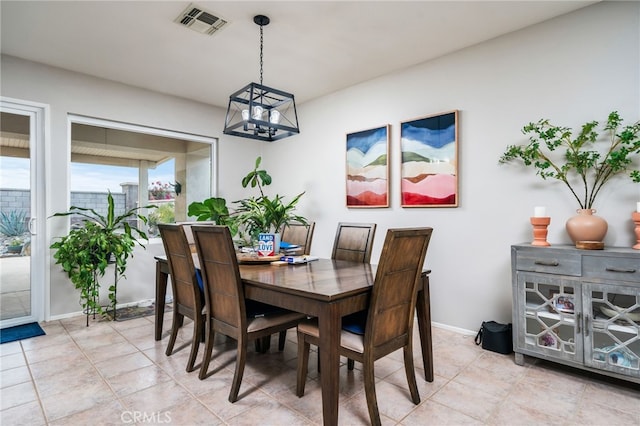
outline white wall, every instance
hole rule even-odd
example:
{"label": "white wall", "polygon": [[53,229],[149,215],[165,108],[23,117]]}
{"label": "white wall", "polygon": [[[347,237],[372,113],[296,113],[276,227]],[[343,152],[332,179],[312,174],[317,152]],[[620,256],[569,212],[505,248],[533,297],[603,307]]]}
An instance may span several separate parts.
{"label": "white wall", "polygon": [[[307,189],[300,205],[308,217],[317,221],[312,253],[323,256],[330,254],[337,221],[376,222],[378,226],[372,262],[377,262],[387,228],[410,226],[432,226],[434,230],[425,265],[431,269],[431,300],[433,321],[470,330],[477,329],[482,320],[510,321],[511,315],[510,244],[532,241],[530,218],[536,205],[544,205],[552,219],[548,237],[551,244],[571,243],[564,230],[564,223],[579,208],[568,190],[558,182],[543,181],[531,171],[515,165],[498,165],[498,160],[507,145],[527,142],[520,129],[527,123],[544,117],[573,128],[591,120],[605,121],[609,112],[617,109],[629,125],[640,118],[640,3],[606,3],[593,6],[392,75],[371,81],[306,104],[300,110],[301,135],[276,142],[265,156],[265,165],[274,178],[273,192],[292,194]],[[452,109],[460,109],[459,172],[459,208],[400,208],[399,122]],[[391,123],[391,207],[386,209],[346,209],[345,204],[345,134],[382,125]],[[634,241],[630,216],[640,198],[640,186],[622,179],[611,183],[599,197],[595,208],[609,223],[606,245],[631,246]]]}
{"label": "white wall", "polygon": [[[593,119],[604,120],[609,112],[617,109],[629,123],[640,118],[640,4],[605,2],[383,78],[376,79],[298,106],[301,134],[272,144],[221,136],[224,110],[3,56],[1,95],[51,104],[51,146],[47,151],[48,181],[47,215],[68,209],[67,171],[59,166],[69,160],[66,114],[73,113],[220,138],[220,195],[231,201],[248,195],[239,184],[259,154],[274,180],[268,192],[292,196],[306,189],[300,211],[317,222],[312,252],[321,256],[330,256],[337,221],[375,222],[379,225],[371,262],[377,262],[387,228],[410,226],[434,226],[434,233],[425,264],[430,268],[433,321],[469,330],[477,329],[482,320],[511,321],[510,244],[531,241],[530,217],[535,205],[545,205],[552,218],[548,239],[552,244],[569,243],[563,225],[578,206],[560,184],[541,181],[532,171],[515,166],[498,166],[498,159],[507,144],[526,142],[519,130],[525,124],[543,117],[573,128]],[[456,208],[400,208],[399,122],[452,109],[460,109],[460,206]],[[346,209],[345,204],[345,134],[391,123],[391,207],[384,209]],[[631,246],[633,239],[630,214],[640,197],[640,186],[619,179],[600,195],[596,208],[609,223],[606,245]],[[78,311],[77,294],[56,266],[51,264],[51,316]],[[142,270],[128,271],[129,279],[147,277],[146,290],[135,292],[135,297],[153,298],[153,282],[149,273],[152,256],[145,255]],[[48,239],[66,232],[57,221],[48,231]]]}

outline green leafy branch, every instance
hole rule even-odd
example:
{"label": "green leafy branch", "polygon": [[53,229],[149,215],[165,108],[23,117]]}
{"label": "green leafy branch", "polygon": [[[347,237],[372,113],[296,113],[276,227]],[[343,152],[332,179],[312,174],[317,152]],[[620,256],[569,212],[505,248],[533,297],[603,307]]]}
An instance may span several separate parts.
{"label": "green leafy branch", "polygon": [[[597,128],[599,123],[595,121],[588,122],[582,126],[580,132],[574,137],[571,129],[561,126],[552,125],[548,119],[543,119],[525,126],[522,131],[525,135],[529,135],[529,143],[525,145],[508,145],[499,161],[502,164],[518,160],[527,167],[534,167],[536,174],[545,180],[549,178],[559,180],[566,185],[582,209],[590,209],[604,185],[616,175],[627,172],[633,182],[640,182],[640,172],[633,168],[633,156],[640,154],[640,122],[622,127],[622,120],[617,111],[610,113],[604,128],[608,135],[608,145],[604,151],[597,150],[595,146],[599,139]],[[561,158],[552,154],[558,150],[564,150]]]}

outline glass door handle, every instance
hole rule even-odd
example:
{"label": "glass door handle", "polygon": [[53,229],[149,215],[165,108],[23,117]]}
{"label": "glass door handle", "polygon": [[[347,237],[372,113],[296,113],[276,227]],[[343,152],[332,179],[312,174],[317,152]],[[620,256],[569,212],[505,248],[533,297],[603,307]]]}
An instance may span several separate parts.
{"label": "glass door handle", "polygon": [[28,229],[31,235],[35,235],[37,234],[36,229],[36,219],[35,217],[31,217],[28,223]]}

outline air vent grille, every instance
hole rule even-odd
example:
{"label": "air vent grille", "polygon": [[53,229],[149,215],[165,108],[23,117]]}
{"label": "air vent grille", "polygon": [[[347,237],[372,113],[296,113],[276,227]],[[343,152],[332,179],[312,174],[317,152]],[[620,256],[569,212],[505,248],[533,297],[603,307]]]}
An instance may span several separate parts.
{"label": "air vent grille", "polygon": [[228,22],[228,21],[210,12],[203,10],[203,8],[191,4],[173,21],[202,34],[212,35],[223,28]]}

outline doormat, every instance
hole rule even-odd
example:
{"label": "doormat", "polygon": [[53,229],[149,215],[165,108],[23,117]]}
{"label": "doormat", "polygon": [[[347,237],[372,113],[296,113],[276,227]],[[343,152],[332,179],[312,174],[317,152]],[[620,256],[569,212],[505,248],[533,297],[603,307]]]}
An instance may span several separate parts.
{"label": "doormat", "polygon": [[0,344],[11,342],[47,334],[43,330],[37,322],[16,326],[3,329],[0,330]]}

